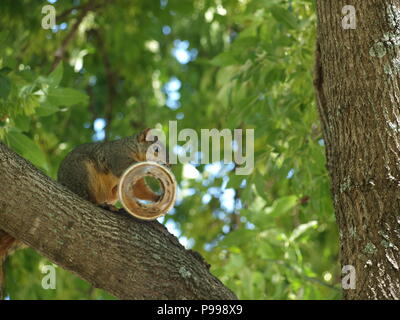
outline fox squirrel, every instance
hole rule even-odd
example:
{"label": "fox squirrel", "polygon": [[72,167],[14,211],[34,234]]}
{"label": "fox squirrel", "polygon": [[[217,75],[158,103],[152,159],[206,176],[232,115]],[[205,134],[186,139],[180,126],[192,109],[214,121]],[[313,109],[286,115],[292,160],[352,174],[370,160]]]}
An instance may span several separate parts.
{"label": "fox squirrel", "polygon": [[[75,193],[95,204],[107,207],[113,209],[113,206],[118,199],[117,193],[119,180],[124,171],[134,163],[149,160],[160,162],[164,165],[169,166],[167,159],[165,150],[163,145],[155,139],[155,141],[147,141],[146,137],[150,129],[146,129],[137,135],[114,141],[89,143],[81,145],[70,152],[62,162],[58,171],[58,181]],[[134,190],[134,197],[144,200],[157,201],[159,196],[149,189],[143,178],[136,183]],[[152,148],[150,153],[148,148]],[[151,158],[146,158],[149,154]]]}
{"label": "fox squirrel", "polygon": [[[168,167],[170,167],[164,146],[155,137],[154,141],[147,141],[146,138],[150,130],[149,128],[133,136],[113,141],[88,143],[78,146],[69,153],[62,162],[58,171],[58,181],[76,194],[96,204],[111,210],[116,211],[114,205],[118,198],[117,192],[119,180],[124,171],[130,166],[137,162],[149,160],[159,162]],[[3,295],[4,273],[4,263],[7,256],[13,251],[23,246],[22,243],[0,229],[0,300]],[[138,199],[154,201],[158,200],[159,196],[148,187],[144,179],[140,179],[134,187],[133,195]]]}

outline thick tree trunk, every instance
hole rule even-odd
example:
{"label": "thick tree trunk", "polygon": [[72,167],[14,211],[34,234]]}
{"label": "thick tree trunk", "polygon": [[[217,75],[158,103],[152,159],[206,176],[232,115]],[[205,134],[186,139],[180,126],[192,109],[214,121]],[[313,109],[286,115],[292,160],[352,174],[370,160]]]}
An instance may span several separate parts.
{"label": "thick tree trunk", "polygon": [[114,213],[101,209],[82,199],[43,174],[0,142],[0,228],[39,252],[58,265],[75,273],[95,286],[101,288],[122,299],[236,299],[235,295],[210,273],[207,265],[197,253],[186,250],[159,222],[143,222],[134,218]]}
{"label": "thick tree trunk", "polygon": [[[318,27],[317,34],[317,58],[315,83],[321,120],[326,148],[327,166],[331,176],[335,210],[340,230],[341,246],[341,264],[354,266],[356,278],[355,289],[343,290],[346,299],[400,299],[400,121],[400,92],[399,87],[400,65],[400,0],[317,0]],[[342,8],[347,5],[353,5],[356,10],[356,30],[342,28]]]}

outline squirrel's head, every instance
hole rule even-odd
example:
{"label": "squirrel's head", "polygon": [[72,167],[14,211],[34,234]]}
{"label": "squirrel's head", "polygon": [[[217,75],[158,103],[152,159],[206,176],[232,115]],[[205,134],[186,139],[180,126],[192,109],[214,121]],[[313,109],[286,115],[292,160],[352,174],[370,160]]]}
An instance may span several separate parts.
{"label": "squirrel's head", "polygon": [[151,134],[151,130],[152,129],[148,128],[132,137],[134,141],[133,143],[134,149],[133,159],[138,162],[145,161],[153,161],[161,164],[165,166],[170,167],[168,159],[168,154],[165,146],[159,141],[157,136]]}

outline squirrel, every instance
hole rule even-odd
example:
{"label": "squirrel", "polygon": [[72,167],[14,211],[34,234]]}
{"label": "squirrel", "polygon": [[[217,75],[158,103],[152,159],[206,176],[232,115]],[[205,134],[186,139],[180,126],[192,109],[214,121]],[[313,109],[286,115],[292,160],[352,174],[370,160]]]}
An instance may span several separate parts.
{"label": "squirrel", "polygon": [[[155,137],[154,141],[149,141],[145,139],[150,130],[149,128],[133,136],[113,141],[87,143],[79,146],[72,150],[65,158],[60,165],[58,172],[58,181],[76,194],[96,204],[111,210],[116,211],[114,205],[118,199],[117,193],[119,180],[123,173],[128,167],[137,162],[149,160],[159,162],[168,167],[170,166],[168,162],[164,146]],[[150,189],[143,178],[138,181],[134,188],[134,196],[142,200],[157,201],[160,197]]]}
{"label": "squirrel", "polygon": [[[104,208],[114,211],[119,211],[114,205],[118,199],[117,193],[119,180],[125,170],[133,164],[137,162],[146,161],[155,161],[169,168],[170,166],[165,148],[155,135],[153,142],[145,138],[149,135],[150,127],[135,135],[113,141],[95,142],[83,144],[78,146],[65,156],[59,167],[57,181],[76,194],[89,201]],[[0,229],[0,299],[2,299],[4,286],[4,266],[6,257],[17,249],[23,247],[22,243]],[[137,198],[142,200],[157,201],[160,196],[153,192],[147,185],[143,177],[136,183],[134,188],[133,195]]]}

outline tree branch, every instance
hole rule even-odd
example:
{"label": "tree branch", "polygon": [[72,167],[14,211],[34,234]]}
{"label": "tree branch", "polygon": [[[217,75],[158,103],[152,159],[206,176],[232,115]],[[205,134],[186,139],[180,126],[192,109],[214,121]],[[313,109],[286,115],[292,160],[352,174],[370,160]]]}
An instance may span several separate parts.
{"label": "tree branch", "polygon": [[82,13],[78,16],[76,21],[72,27],[71,28],[69,32],[62,42],[60,47],[56,50],[55,55],[54,53],[55,58],[51,67],[51,71],[53,71],[63,59],[67,48],[72,39],[74,38],[79,27],[84,18],[90,9],[86,8],[86,9],[87,10],[83,9]]}
{"label": "tree branch", "polygon": [[34,166],[0,143],[0,224],[0,228],[28,245],[55,263],[85,279],[96,287],[101,288],[122,299],[236,299],[235,295],[210,273],[207,265],[198,254],[186,249],[158,222],[143,222],[127,216],[116,214],[102,209],[79,197],[37,170]]}
{"label": "tree branch", "polygon": [[60,46],[56,51],[54,55],[55,57],[51,67],[51,71],[53,71],[63,59],[66,51],[69,44],[75,37],[79,27],[83,20],[90,11],[94,11],[111,2],[113,0],[106,0],[101,3],[97,3],[93,1],[89,1],[87,4],[72,8],[66,11],[56,18],[59,19],[63,18],[70,13],[75,9],[81,10],[80,14],[77,17],[75,22],[72,26],[70,30],[62,42]]}

